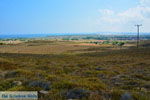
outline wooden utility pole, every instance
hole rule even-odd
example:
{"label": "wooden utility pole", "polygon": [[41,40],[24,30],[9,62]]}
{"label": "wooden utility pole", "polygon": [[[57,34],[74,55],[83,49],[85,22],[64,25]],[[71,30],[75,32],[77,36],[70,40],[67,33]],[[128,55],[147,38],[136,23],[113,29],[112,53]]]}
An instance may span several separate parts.
{"label": "wooden utility pole", "polygon": [[137,28],[137,48],[139,48],[139,44],[140,36],[140,26],[143,26],[138,24],[134,26],[138,27]]}

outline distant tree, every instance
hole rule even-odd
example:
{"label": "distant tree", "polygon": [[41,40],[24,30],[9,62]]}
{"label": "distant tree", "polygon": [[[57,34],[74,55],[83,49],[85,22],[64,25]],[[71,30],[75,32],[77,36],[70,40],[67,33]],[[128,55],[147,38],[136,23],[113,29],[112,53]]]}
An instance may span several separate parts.
{"label": "distant tree", "polygon": [[99,42],[95,41],[96,42],[92,42],[95,44],[99,44]]}
{"label": "distant tree", "polygon": [[118,41],[113,41],[112,44],[114,46],[116,46],[118,43]]}
{"label": "distant tree", "polygon": [[80,40],[77,38],[73,38],[70,40]]}
{"label": "distant tree", "polygon": [[0,45],[4,45],[4,43],[0,43]]}
{"label": "distant tree", "polygon": [[118,45],[121,49],[125,43],[123,42],[118,42],[117,46]]}
{"label": "distant tree", "polygon": [[121,49],[125,43],[126,42],[122,42],[114,41],[112,43],[113,46],[119,46]]}
{"label": "distant tree", "polygon": [[109,44],[111,42],[109,41],[104,41],[103,44]]}
{"label": "distant tree", "polygon": [[61,40],[65,40],[69,41],[71,39],[69,38],[64,38]]}

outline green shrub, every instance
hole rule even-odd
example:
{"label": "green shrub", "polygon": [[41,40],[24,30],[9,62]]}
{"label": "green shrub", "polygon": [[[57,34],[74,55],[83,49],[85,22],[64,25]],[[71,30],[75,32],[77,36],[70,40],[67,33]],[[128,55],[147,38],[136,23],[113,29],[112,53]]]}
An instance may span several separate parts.
{"label": "green shrub", "polygon": [[110,44],[110,41],[104,41],[103,44]]}
{"label": "green shrub", "polygon": [[112,45],[121,47],[126,44],[125,43],[125,42],[120,41],[122,42],[116,41],[112,41]]}
{"label": "green shrub", "polygon": [[74,84],[74,82],[69,81],[65,80],[61,80],[63,81],[60,81],[53,83],[52,88],[57,89],[71,89],[77,86]]}
{"label": "green shrub", "polygon": [[0,82],[0,91],[4,91],[8,89],[13,87],[14,85],[13,86],[13,81],[11,80],[7,80]]}
{"label": "green shrub", "polygon": [[4,45],[6,43],[0,43],[0,45]]}

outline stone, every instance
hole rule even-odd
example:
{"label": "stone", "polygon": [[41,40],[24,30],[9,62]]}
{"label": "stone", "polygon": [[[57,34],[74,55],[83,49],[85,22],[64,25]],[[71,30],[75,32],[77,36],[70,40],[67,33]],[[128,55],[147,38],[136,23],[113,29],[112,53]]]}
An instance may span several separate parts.
{"label": "stone", "polygon": [[39,87],[44,89],[45,90],[50,90],[50,84],[51,86],[50,82],[49,82],[38,80],[34,81],[32,81],[28,83],[28,86],[33,87]]}
{"label": "stone", "polygon": [[121,97],[121,99],[119,100],[134,100],[130,93],[124,93]]}
{"label": "stone", "polygon": [[46,100],[52,100],[49,98],[48,97],[49,92],[44,90],[40,90],[38,93],[38,96],[40,100],[45,100],[45,98],[48,98]]}
{"label": "stone", "polygon": [[107,70],[105,68],[98,67],[96,68],[94,69],[98,71]]}
{"label": "stone", "polygon": [[18,86],[22,85],[22,82],[20,81],[15,81],[14,80],[13,85]]}
{"label": "stone", "polygon": [[46,95],[50,92],[43,90],[42,90],[38,92],[45,95]]}
{"label": "stone", "polygon": [[66,96],[68,100],[69,99],[79,99],[89,96],[89,91],[82,89],[71,89],[73,90],[68,91]]}

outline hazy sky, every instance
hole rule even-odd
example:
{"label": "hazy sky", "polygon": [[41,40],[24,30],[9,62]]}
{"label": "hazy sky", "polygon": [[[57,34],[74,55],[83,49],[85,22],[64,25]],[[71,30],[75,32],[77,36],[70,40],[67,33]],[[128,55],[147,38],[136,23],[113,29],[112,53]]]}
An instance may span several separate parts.
{"label": "hazy sky", "polygon": [[139,23],[143,24],[142,31],[146,32],[150,32],[150,0],[0,0],[0,34],[26,34],[30,33],[34,34],[39,33],[66,33],[71,32],[75,33],[82,32],[131,32],[136,31],[136,29],[134,25]]}

